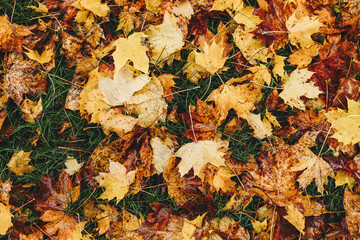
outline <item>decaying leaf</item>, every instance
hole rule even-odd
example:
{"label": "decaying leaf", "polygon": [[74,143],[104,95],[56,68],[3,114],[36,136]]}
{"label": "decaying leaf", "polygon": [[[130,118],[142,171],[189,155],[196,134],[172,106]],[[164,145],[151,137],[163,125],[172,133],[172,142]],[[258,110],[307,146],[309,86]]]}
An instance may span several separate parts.
{"label": "decaying leaf", "polygon": [[16,51],[21,52],[22,47],[23,37],[30,35],[32,33],[26,26],[15,24],[10,23],[8,16],[4,15],[5,16],[0,16],[0,50],[3,51]]}
{"label": "decaying leaf", "polygon": [[40,118],[42,114],[43,108],[42,104],[42,100],[40,97],[40,99],[37,103],[32,101],[27,98],[25,98],[25,100],[21,103],[20,107],[23,112],[23,114],[22,116],[24,120],[30,123],[34,123],[36,119]]}

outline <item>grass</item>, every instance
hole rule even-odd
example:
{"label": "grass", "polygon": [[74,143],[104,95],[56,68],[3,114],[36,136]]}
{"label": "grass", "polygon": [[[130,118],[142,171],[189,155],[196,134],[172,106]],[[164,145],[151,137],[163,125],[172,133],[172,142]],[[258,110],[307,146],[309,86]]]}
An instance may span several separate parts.
{"label": "grass", "polygon": [[[62,79],[71,80],[74,74],[74,68],[66,67],[64,56],[58,53],[56,57],[56,68],[50,71],[47,77],[48,86],[44,93],[33,98],[37,100],[42,99],[44,109],[42,116],[33,123],[26,123],[21,116],[21,110],[12,102],[5,108],[8,115],[7,121],[13,127],[14,132],[0,143],[0,174],[2,181],[10,178],[14,185],[32,183],[37,183],[42,175],[57,177],[63,168],[67,156],[74,157],[82,162],[86,162],[94,150],[103,139],[107,137],[99,126],[89,123],[76,112],[64,108],[66,95],[71,86],[68,82]],[[185,65],[185,60],[174,60],[171,66],[166,65],[161,69],[162,73],[169,73],[177,76],[175,91],[191,89],[174,95],[174,100],[169,103],[169,111],[177,105],[179,114],[187,112],[190,105],[196,105],[197,98],[205,100],[213,90],[217,88],[230,79],[245,75],[234,70],[234,64],[230,62],[224,67],[229,70],[221,71],[221,80],[219,75],[211,76],[201,79],[196,86],[181,73]],[[160,202],[177,212],[182,210],[167,193],[163,178],[156,175],[150,179],[147,188],[134,195],[127,196],[118,206],[138,216],[146,216],[151,212],[150,203]],[[231,157],[242,162],[246,162],[249,156],[258,154],[262,143],[251,135],[253,130],[243,120],[241,128],[229,137],[224,135],[223,138],[230,141],[229,147],[232,152]],[[226,195],[215,195],[215,205],[218,209],[217,216],[231,216],[245,228],[252,229],[249,215],[255,217],[256,209],[264,203],[256,196],[243,212],[235,214],[222,210],[231,197]],[[12,22],[29,26],[32,22],[28,20],[39,15],[26,6],[35,5],[35,1],[8,1],[2,0],[3,4],[0,10],[0,15],[13,15]],[[18,150],[31,151],[31,163],[37,170],[21,176],[17,176],[9,173],[7,165],[13,153]],[[335,187],[334,180],[330,178],[324,195],[320,198],[329,207],[329,211],[343,211],[342,199],[343,200],[344,187]],[[85,216],[80,207],[90,199],[103,203],[106,202],[97,198],[102,194],[100,189],[93,191],[89,186],[81,192],[79,201],[70,206],[69,211],[80,216]],[[159,124],[166,127],[168,132],[177,136],[181,145],[191,141],[182,137],[188,128],[183,120],[176,123],[167,120]],[[266,98],[272,90],[268,87],[264,92],[264,97],[259,103],[259,112],[264,116]],[[277,116],[280,123],[286,122],[286,117],[294,112],[289,108]],[[117,18],[111,14],[108,26],[111,33],[115,32]],[[316,190],[316,186],[313,182],[306,190],[306,194],[314,196],[319,194]],[[218,20],[209,20],[209,29],[215,33],[219,22]],[[288,45],[277,54],[288,57],[292,50]],[[220,132],[224,132],[224,125],[237,115],[231,112],[223,125],[218,128]],[[30,222],[35,221],[39,216],[39,212],[32,212],[28,220]],[[64,123],[70,123],[70,127],[61,134],[58,133]],[[31,141],[37,134],[37,128],[40,133],[40,137],[35,146]],[[284,69],[290,72],[296,68],[288,63]],[[92,222],[86,226],[87,231],[92,232],[94,226]],[[183,50],[181,59],[185,59],[190,52]],[[277,82],[273,80],[271,87],[277,86]],[[30,191],[38,191],[37,187],[33,186]],[[96,239],[105,239],[104,235]],[[234,49],[230,56],[236,54]],[[339,212],[338,217],[344,216]],[[26,203],[25,198],[20,200]],[[115,200],[109,202],[114,204]]]}

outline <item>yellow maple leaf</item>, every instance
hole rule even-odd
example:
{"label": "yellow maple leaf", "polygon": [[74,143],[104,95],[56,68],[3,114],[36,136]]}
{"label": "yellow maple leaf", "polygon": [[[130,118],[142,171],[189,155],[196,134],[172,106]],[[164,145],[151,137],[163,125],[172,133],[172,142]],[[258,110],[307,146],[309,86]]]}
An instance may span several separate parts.
{"label": "yellow maple leaf", "polygon": [[72,4],[74,6],[78,8],[79,8],[79,6],[86,9],[87,10],[91,11],[91,12],[100,17],[105,17],[109,14],[110,10],[110,9],[107,5],[107,4],[101,2],[101,0],[78,0]]}
{"label": "yellow maple leaf", "polygon": [[104,110],[99,113],[98,118],[99,122],[102,126],[103,130],[106,134],[110,134],[110,132],[114,132],[120,136],[131,131],[135,125],[136,124],[137,124],[139,120],[134,117],[126,115],[123,114],[123,110],[122,110],[118,108],[113,108],[109,110],[108,111]]}
{"label": "yellow maple leaf", "polygon": [[315,17],[304,16],[299,19],[296,18],[295,13],[286,21],[286,26],[289,32],[289,39],[291,43],[302,48],[308,48],[316,43],[311,38],[311,34],[318,33],[320,28],[324,25]]}
{"label": "yellow maple leaf", "polygon": [[38,6],[39,7],[33,6],[28,6],[27,8],[35,9],[34,10],[35,12],[40,13],[44,15],[46,15],[48,13],[48,9],[47,9],[46,5],[43,4],[39,2],[37,2]]}
{"label": "yellow maple leaf", "polygon": [[273,63],[274,67],[272,71],[274,75],[274,77],[280,76],[281,78],[285,77],[286,73],[284,69],[285,64],[284,61],[287,58],[279,55],[275,55],[275,56],[272,63]]}
{"label": "yellow maple leaf", "polygon": [[150,140],[150,144],[153,151],[153,162],[154,166],[159,173],[163,172],[163,171],[166,167],[168,164],[173,153],[171,140],[167,138],[165,141],[164,141],[157,137],[155,137]]}
{"label": "yellow maple leaf", "polygon": [[195,237],[193,237],[193,233],[194,234],[197,227],[201,227],[203,223],[203,220],[207,212],[203,213],[205,214],[200,215],[196,218],[193,220],[189,220],[185,218],[184,217],[184,222],[182,228],[182,232],[183,240],[195,240]]}
{"label": "yellow maple leaf", "polygon": [[177,1],[175,7],[173,7],[173,12],[176,16],[181,15],[189,19],[191,19],[191,17],[194,13],[193,7],[189,1],[188,0],[185,0],[181,1]]}
{"label": "yellow maple leaf", "polygon": [[218,121],[219,126],[226,118],[230,109],[234,109],[237,114],[239,118],[242,118],[249,121],[248,115],[250,111],[254,109],[255,103],[261,99],[261,85],[253,83],[238,84],[247,80],[251,80],[254,74],[248,74],[241,78],[235,78],[231,79],[212,92],[211,93],[207,101],[215,101],[215,111],[217,115]]}
{"label": "yellow maple leaf", "polygon": [[225,48],[221,43],[219,44],[215,42],[217,41],[213,41],[210,46],[205,42],[203,48],[203,52],[195,52],[195,62],[199,65],[205,69],[212,75],[213,75],[223,67],[227,59],[227,56],[223,56],[223,53]]}
{"label": "yellow maple leaf", "polygon": [[295,52],[290,55],[289,56],[287,60],[287,61],[293,65],[297,65],[298,67],[296,68],[301,69],[307,67],[311,62],[313,58],[319,54],[319,51],[322,46],[323,45],[317,44],[313,44],[315,45],[312,45],[308,48],[301,48]]}
{"label": "yellow maple leaf", "polygon": [[328,176],[334,177],[334,173],[330,165],[324,160],[320,157],[313,153],[309,148],[315,145],[315,139],[319,132],[306,132],[292,148],[293,155],[299,162],[292,167],[291,167],[290,171],[303,171],[297,180],[299,183],[300,187],[304,189],[314,180],[320,193],[324,193],[324,187],[328,182]]}
{"label": "yellow maple leaf", "polygon": [[217,141],[204,140],[201,141],[190,143],[183,145],[175,154],[175,156],[181,158],[181,161],[178,166],[181,176],[185,175],[192,167],[194,171],[194,175],[199,176],[200,172],[205,165],[209,163],[217,167],[225,165],[225,161],[224,156],[228,148],[228,141],[217,140]]}
{"label": "yellow maple leaf", "polygon": [[29,157],[32,151],[28,152],[20,151],[16,151],[11,158],[8,164],[6,165],[9,167],[9,171],[14,173],[17,175],[23,175],[26,173],[28,173],[35,170],[35,167],[29,165],[29,161],[31,161],[31,159]]}
{"label": "yellow maple leaf", "polygon": [[144,32],[148,35],[148,39],[152,55],[152,62],[162,65],[167,61],[172,54],[176,52],[181,50],[184,43],[184,37],[182,32],[177,24],[177,18],[173,15],[166,11],[164,15],[163,24],[156,26],[151,26]]}
{"label": "yellow maple leaf", "polygon": [[109,160],[109,173],[100,172],[98,176],[95,178],[98,182],[100,186],[105,188],[105,190],[99,198],[104,199],[112,200],[112,199],[116,198],[117,203],[124,198],[129,189],[130,184],[135,181],[135,171],[131,171],[127,173],[126,167],[119,163]]}
{"label": "yellow maple leaf", "polygon": [[305,106],[304,102],[299,98],[302,96],[309,98],[313,98],[318,97],[321,92],[317,86],[312,82],[307,82],[314,73],[309,71],[306,69],[297,69],[292,72],[287,80],[283,86],[283,91],[278,95],[283,99],[285,103],[293,107],[297,107],[297,108],[305,110]]}
{"label": "yellow maple leaf", "polygon": [[346,145],[350,144],[353,145],[360,142],[360,103],[356,101],[348,99],[348,111],[341,109],[337,109],[328,111],[325,115],[329,122],[333,124],[332,126],[336,132],[332,137],[343,143]]}
{"label": "yellow maple leaf", "polygon": [[266,218],[264,221],[251,220],[251,222],[253,226],[255,232],[258,233],[259,233],[266,230],[268,226],[268,223]]}
{"label": "yellow maple leaf", "polygon": [[272,78],[268,68],[264,65],[260,65],[258,66],[254,66],[247,69],[253,73],[254,73],[254,76],[252,81],[258,83],[258,84],[262,84],[267,83],[269,86]]}
{"label": "yellow maple leaf", "polygon": [[139,32],[133,34],[127,38],[120,38],[115,41],[114,44],[116,47],[116,49],[112,55],[114,60],[115,72],[122,68],[127,62],[129,59],[133,62],[135,69],[139,70],[147,74],[149,67],[149,60],[146,54],[147,48],[141,44],[141,38],[145,38],[147,36],[143,33]]}
{"label": "yellow maple leaf", "polygon": [[336,172],[335,181],[335,187],[341,186],[347,184],[351,190],[356,182],[356,181],[349,173],[342,171],[338,171]]}
{"label": "yellow maple leaf", "polygon": [[304,232],[305,226],[305,218],[303,214],[293,205],[291,204],[287,204],[289,205],[285,205],[286,211],[287,209],[287,215],[283,217],[292,224],[297,230],[303,234],[306,232]]}
{"label": "yellow maple leaf", "polygon": [[13,225],[11,221],[11,219],[13,216],[10,211],[10,206],[7,206],[0,202],[0,235],[5,235],[7,232]]}
{"label": "yellow maple leaf", "polygon": [[264,42],[259,38],[255,36],[250,32],[256,29],[255,28],[243,27],[239,26],[232,35],[233,35],[235,45],[239,48],[245,59],[251,64],[255,64],[259,61],[267,62],[267,58],[271,58],[273,54],[273,53],[268,51]]}
{"label": "yellow maple leaf", "polygon": [[24,48],[29,52],[25,52],[25,53],[29,58],[42,64],[48,63],[49,62],[53,59],[54,55],[55,54],[54,49],[51,45],[47,45],[44,51],[40,54],[36,50],[32,50],[24,46]]}
{"label": "yellow maple leaf", "polygon": [[272,129],[271,124],[265,117],[262,121],[260,114],[254,114],[250,113],[248,116],[250,125],[254,130],[253,136],[257,138],[262,139],[266,137],[268,137],[272,135]]}

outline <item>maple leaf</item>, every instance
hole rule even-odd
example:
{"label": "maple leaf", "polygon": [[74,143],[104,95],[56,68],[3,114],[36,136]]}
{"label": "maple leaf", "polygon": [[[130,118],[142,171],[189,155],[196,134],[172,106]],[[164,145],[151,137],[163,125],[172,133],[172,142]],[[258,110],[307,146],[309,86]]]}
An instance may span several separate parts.
{"label": "maple leaf", "polygon": [[314,44],[307,48],[301,48],[290,55],[289,56],[287,59],[288,62],[294,65],[298,65],[297,66],[298,69],[302,69],[306,67],[310,64],[313,59],[313,57],[317,56],[321,47],[321,45],[319,44]]}
{"label": "maple leaf", "polygon": [[98,114],[98,118],[99,122],[101,125],[105,134],[110,134],[110,132],[114,132],[119,136],[120,136],[131,131],[138,122],[139,120],[131,116],[125,115],[124,114],[124,109],[118,108],[114,108],[107,111],[102,111]]}
{"label": "maple leaf", "polygon": [[284,69],[285,64],[284,61],[287,58],[279,55],[275,55],[275,56],[272,63],[273,63],[274,67],[272,71],[275,77],[278,75],[279,76],[282,78],[284,78],[286,75],[286,73]]}
{"label": "maple leaf", "polygon": [[261,116],[259,115],[254,114],[250,113],[248,116],[250,125],[254,130],[254,131],[253,135],[257,138],[262,139],[266,137],[268,137],[272,135],[272,128],[270,122],[266,119],[261,120]]}
{"label": "maple leaf", "polygon": [[42,13],[44,15],[48,14],[48,10],[49,11],[47,7],[45,7],[47,6],[39,2],[37,2],[38,6],[39,7],[33,6],[28,6],[28,8],[32,9],[36,12],[38,13]]}
{"label": "maple leaf", "polygon": [[68,156],[67,155],[67,159],[65,163],[66,168],[65,170],[70,176],[78,172],[82,166],[84,164],[82,163],[79,164],[77,160],[75,158]]}
{"label": "maple leaf", "polygon": [[32,50],[24,46],[24,48],[29,52],[25,52],[26,55],[31,59],[40,63],[40,64],[44,64],[50,62],[53,58],[55,54],[54,48],[50,45],[47,45],[44,51],[43,51],[40,55],[38,51],[34,50]]}
{"label": "maple leaf", "polygon": [[99,90],[103,96],[103,100],[107,103],[112,106],[122,105],[126,102],[132,97],[135,92],[143,88],[151,79],[145,74],[141,74],[134,78],[134,73],[130,65],[125,65],[121,68],[114,71],[114,80],[108,77],[104,78],[100,78],[98,84]]}
{"label": "maple leaf", "polygon": [[180,29],[177,25],[177,20],[175,16],[166,11],[164,15],[164,19],[162,24],[157,26],[151,26],[144,32],[148,35],[148,39],[150,47],[152,54],[152,61],[162,65],[164,64],[171,54],[181,50],[181,49],[184,44],[184,38],[183,34]]}
{"label": "maple leaf", "polygon": [[212,75],[213,75],[223,67],[227,59],[227,56],[223,56],[224,49],[221,45],[216,43],[216,41],[213,41],[209,46],[206,42],[204,43],[203,52],[195,52],[195,62],[199,65],[205,69]]}
{"label": "maple leaf", "polygon": [[147,48],[141,44],[141,38],[145,38],[147,36],[143,33],[134,33],[126,39],[124,38],[120,38],[115,41],[114,44],[116,47],[116,49],[112,55],[114,59],[115,71],[116,72],[123,68],[127,61],[130,60],[133,62],[135,69],[139,70],[147,74],[149,66],[149,60],[146,54]]}
{"label": "maple leaf", "polygon": [[356,101],[348,99],[348,111],[341,109],[332,110],[328,111],[325,115],[330,123],[332,123],[332,127],[336,130],[335,134],[332,137],[345,144],[345,145],[350,144],[354,145],[360,141],[360,120],[359,122],[360,114],[360,103]]}
{"label": "maple leaf", "polygon": [[178,166],[181,176],[185,175],[192,167],[194,171],[194,175],[199,175],[203,167],[208,163],[212,164],[218,167],[225,165],[225,161],[224,156],[227,150],[228,146],[228,142],[220,140],[215,141],[206,140],[200,141],[186,144],[181,147],[175,154],[175,156],[181,158],[181,161]]}
{"label": "maple leaf", "polygon": [[298,178],[299,186],[304,189],[314,180],[320,193],[324,192],[324,186],[328,181],[328,176],[334,177],[334,173],[329,164],[320,157],[314,154],[308,147],[313,146],[318,132],[306,132],[298,142],[292,147],[293,151],[293,155],[299,162],[289,169],[292,171],[300,171],[305,170]]}
{"label": "maple leaf", "polygon": [[23,37],[33,34],[32,33],[26,26],[14,24],[11,24],[7,16],[5,14],[4,16],[0,16],[0,50],[3,51],[16,51],[21,52],[23,40]]}
{"label": "maple leaf", "polygon": [[37,103],[32,101],[27,98],[25,98],[25,100],[21,103],[20,107],[23,112],[22,116],[25,121],[30,123],[34,123],[36,118],[37,119],[40,118],[42,114],[43,109],[41,97],[40,99]]}
{"label": "maple leaf", "polygon": [[45,74],[38,70],[42,68],[38,63],[32,60],[23,59],[22,55],[14,52],[9,55],[9,56],[6,62],[7,72],[4,77],[5,82],[4,89],[5,93],[11,97],[17,105],[20,105],[23,99],[24,94],[36,95],[45,90],[47,83],[45,79]]}
{"label": "maple leaf", "polygon": [[290,75],[283,86],[283,91],[279,95],[285,102],[287,104],[293,107],[296,107],[301,109],[305,109],[305,105],[300,98],[302,96],[309,98],[313,98],[318,97],[321,92],[318,87],[311,82],[307,82],[311,77],[314,73],[307,70],[308,69],[304,69],[298,70],[298,69],[293,72]]}
{"label": "maple leaf", "polygon": [[153,162],[154,166],[159,173],[163,172],[163,170],[168,164],[173,154],[172,143],[170,139],[168,138],[164,140],[166,141],[161,140],[159,137],[155,137],[150,140],[150,144],[153,151]]}
{"label": "maple leaf", "polygon": [[308,48],[315,44],[315,42],[311,39],[311,35],[315,33],[319,32],[320,27],[324,25],[315,17],[304,16],[299,19],[296,18],[295,13],[286,21],[286,26],[289,32],[289,38],[291,43],[296,46],[300,46],[302,48]]}
{"label": "maple leaf", "polygon": [[98,16],[101,17],[105,17],[109,14],[110,10],[110,9],[107,5],[107,4],[101,2],[101,0],[77,0],[77,1],[73,3],[73,6],[77,7],[79,6],[84,8],[92,12]]}
{"label": "maple leaf", "polygon": [[16,151],[11,158],[8,164],[6,165],[9,167],[9,171],[14,173],[17,175],[23,175],[26,173],[27,173],[31,172],[35,170],[35,167],[29,165],[29,161],[31,161],[31,159],[29,157],[32,151],[28,152],[20,151]]}
{"label": "maple leaf", "polygon": [[290,204],[285,206],[287,211],[287,215],[283,217],[287,220],[294,226],[295,226],[297,230],[303,234],[304,234],[305,224],[305,218],[301,212],[293,205]]}
{"label": "maple leaf", "polygon": [[96,179],[99,183],[99,186],[104,187],[105,190],[100,197],[102,199],[106,199],[111,200],[115,198],[117,203],[124,198],[129,189],[130,184],[134,182],[135,178],[135,171],[131,171],[127,173],[126,167],[117,162],[109,161],[109,173],[100,172]]}
{"label": "maple leaf", "polygon": [[269,69],[264,65],[258,65],[260,66],[255,66],[248,68],[249,71],[253,73],[254,73],[253,79],[252,81],[256,83],[261,84],[267,83],[269,85],[271,82],[271,75]]}
{"label": "maple leaf", "polygon": [[252,74],[248,74],[241,78],[233,78],[228,81],[223,85],[211,92],[209,97],[208,97],[207,101],[215,101],[215,110],[218,120],[218,125],[220,125],[226,118],[230,109],[234,109],[237,114],[239,118],[242,118],[249,121],[248,116],[249,112],[255,107],[255,103],[260,100],[262,94],[261,91],[261,86],[253,83],[249,83],[239,84],[247,80],[251,80],[254,76]]}
{"label": "maple leaf", "polygon": [[183,69],[183,72],[188,79],[192,82],[196,84],[198,84],[199,79],[207,77],[209,74],[209,72],[203,67],[195,62],[195,56],[196,50],[195,50],[191,52],[190,53],[187,58],[185,65]]}
{"label": "maple leaf", "polygon": [[188,0],[183,0],[185,1],[180,1],[176,2],[176,3],[175,7],[173,7],[173,12],[176,16],[181,15],[189,19],[191,19],[191,17],[194,13],[194,12],[193,8],[191,4]]}

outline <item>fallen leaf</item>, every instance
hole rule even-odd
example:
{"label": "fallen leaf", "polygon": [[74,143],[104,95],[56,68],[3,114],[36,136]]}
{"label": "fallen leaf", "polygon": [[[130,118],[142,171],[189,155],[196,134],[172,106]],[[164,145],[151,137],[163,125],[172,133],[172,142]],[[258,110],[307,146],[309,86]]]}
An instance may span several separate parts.
{"label": "fallen leaf", "polygon": [[36,12],[39,13],[43,13],[41,14],[46,15],[48,12],[48,8],[46,7],[47,6],[39,2],[37,2],[38,6],[39,7],[33,6],[28,6],[28,8],[32,9]]}
{"label": "fallen leaf", "polygon": [[253,136],[257,138],[262,139],[266,137],[268,137],[272,135],[272,128],[270,122],[266,119],[261,120],[261,116],[255,114],[249,113],[248,117],[249,119],[249,123],[250,125],[254,130]]}
{"label": "fallen leaf", "polygon": [[324,25],[315,17],[304,16],[299,19],[297,19],[295,12],[294,14],[290,16],[288,20],[286,22],[286,26],[289,32],[289,39],[292,44],[296,46],[300,46],[302,48],[308,48],[315,44],[311,37],[312,34],[317,33],[318,33],[320,28]]}
{"label": "fallen leaf", "polygon": [[347,226],[347,228],[350,234],[351,238],[355,239],[360,238],[360,220],[359,222],[360,216],[359,208],[360,202],[360,195],[356,192],[352,192],[347,188],[346,187],[344,194],[344,208],[346,216],[345,218],[345,222]]}
{"label": "fallen leaf", "polygon": [[284,218],[289,221],[292,225],[296,227],[296,228],[300,233],[304,234],[305,224],[305,218],[301,212],[293,205],[288,205],[284,206],[286,207],[287,214]]}
{"label": "fallen leaf", "polygon": [[24,46],[24,48],[29,52],[25,52],[26,55],[31,59],[40,63],[40,64],[44,64],[50,62],[53,58],[55,54],[55,50],[51,45],[47,45],[44,51],[43,51],[40,55],[38,51],[30,49]]}
{"label": "fallen leaf", "polygon": [[320,44],[314,44],[307,48],[301,48],[293,53],[289,55],[289,56],[287,59],[288,62],[293,65],[297,65],[298,70],[299,69],[302,69],[306,67],[310,64],[314,57],[318,55],[320,50],[321,46]]}
{"label": "fallen leaf", "polygon": [[261,86],[257,85],[253,83],[248,83],[240,84],[247,80],[251,80],[253,76],[252,74],[248,74],[241,78],[233,78],[228,81],[223,85],[211,92],[210,96],[208,97],[208,101],[215,101],[215,110],[218,120],[218,125],[220,125],[226,118],[230,109],[234,109],[237,114],[239,118],[243,118],[249,122],[248,113],[255,108],[255,103],[260,100],[262,94],[261,91]]}
{"label": "fallen leaf", "polygon": [[42,99],[40,98],[38,102],[29,100],[28,98],[24,98],[26,99],[21,103],[20,107],[23,112],[22,116],[25,121],[30,123],[34,123],[36,119],[40,118],[42,114],[43,108],[42,103]]}
{"label": "fallen leaf", "polygon": [[[341,109],[336,109],[328,111],[325,115],[332,126],[336,131],[332,137],[345,144],[346,145],[350,144],[354,145],[360,141],[360,133],[359,135],[360,127],[360,123],[359,119],[360,115],[360,103],[356,101],[348,99],[348,111]],[[351,128],[348,127],[351,126]]]}
{"label": "fallen leaf", "polygon": [[309,98],[313,98],[317,97],[322,93],[317,86],[315,86],[313,82],[308,82],[308,81],[314,73],[307,70],[308,69],[304,69],[298,70],[298,69],[293,72],[290,75],[283,86],[283,91],[279,95],[285,102],[287,104],[293,107],[296,107],[304,110],[305,108],[304,102],[299,98],[302,96]]}
{"label": "fallen leaf", "polygon": [[101,2],[101,0],[78,0],[73,4],[75,7],[77,3],[78,4],[82,7],[92,12],[98,16],[101,17],[105,17],[109,14],[110,10],[110,9],[107,5],[107,4]]}
{"label": "fallen leaf", "polygon": [[31,160],[29,157],[32,152],[33,151],[27,152],[25,152],[21,150],[22,151],[15,151],[7,165],[9,167],[9,171],[16,174],[17,175],[23,175],[27,173],[31,172],[35,170],[35,167],[34,167],[28,164]]}
{"label": "fallen leaf", "polygon": [[177,18],[168,12],[166,11],[164,15],[163,24],[156,26],[151,26],[144,32],[148,35],[148,39],[152,55],[151,62],[162,65],[169,59],[170,59],[171,55],[180,50],[184,44],[184,38],[183,34],[180,29],[177,25]]}
{"label": "fallen leaf", "polygon": [[150,144],[153,151],[153,162],[154,166],[159,173],[163,172],[163,171],[169,163],[170,160],[173,154],[172,143],[170,139],[168,138],[164,141],[157,137],[155,137],[150,140]]}
{"label": "fallen leaf", "polygon": [[11,23],[6,15],[2,16],[0,16],[0,38],[1,36],[0,45],[0,50],[3,51],[10,51],[8,52],[14,51],[21,52],[22,48],[22,44],[24,40],[23,37],[24,37],[29,35],[33,33],[25,26]]}
{"label": "fallen leaf", "polygon": [[96,179],[99,183],[99,187],[100,186],[105,188],[105,190],[100,197],[102,199],[106,199],[111,200],[115,198],[117,203],[124,198],[127,193],[129,189],[130,184],[135,181],[135,172],[133,171],[127,172],[126,168],[121,164],[117,162],[110,161],[109,166],[109,173],[100,172]]}
{"label": "fallen leaf", "polygon": [[227,59],[227,56],[223,56],[224,49],[225,48],[220,45],[217,44],[214,40],[209,46],[206,42],[204,43],[203,52],[195,52],[195,62],[199,65],[205,69],[212,75],[213,75],[221,69],[224,65]]}
{"label": "fallen leaf", "polygon": [[132,61],[135,69],[139,70],[147,74],[149,67],[149,60],[146,54],[147,48],[141,44],[141,39],[147,36],[143,33],[135,33],[127,38],[120,38],[115,41],[114,44],[116,47],[116,49],[112,55],[114,59],[115,72],[117,72],[124,67],[128,60]]}
{"label": "fallen leaf", "polygon": [[262,221],[251,220],[252,225],[256,233],[259,233],[266,230],[268,226],[268,223],[266,218],[265,220],[261,222]]}
{"label": "fallen leaf", "polygon": [[9,56],[6,62],[7,72],[4,77],[4,87],[5,93],[11,97],[18,106],[19,106],[23,99],[23,94],[29,94],[35,96],[44,91],[47,85],[46,76],[44,72],[40,71],[41,67],[38,63],[32,60],[23,59],[22,55],[14,52],[9,55]]}
{"label": "fallen leaf", "polygon": [[0,203],[0,235],[5,235],[8,231],[13,225],[11,219],[13,216],[10,211],[10,206],[7,206],[2,203]]}
{"label": "fallen leaf", "polygon": [[178,166],[181,176],[185,175],[192,167],[194,171],[194,175],[199,176],[200,172],[205,165],[209,163],[214,165],[218,167],[225,165],[225,161],[224,156],[227,150],[228,146],[228,142],[220,140],[215,141],[205,140],[204,141],[200,141],[186,144],[181,147],[175,154],[175,156],[181,158],[181,161]]}
{"label": "fallen leaf", "polygon": [[75,158],[68,156],[67,155],[67,159],[65,163],[66,168],[65,170],[70,176],[78,172],[83,165],[83,163],[81,163],[79,164],[77,160]]}

